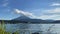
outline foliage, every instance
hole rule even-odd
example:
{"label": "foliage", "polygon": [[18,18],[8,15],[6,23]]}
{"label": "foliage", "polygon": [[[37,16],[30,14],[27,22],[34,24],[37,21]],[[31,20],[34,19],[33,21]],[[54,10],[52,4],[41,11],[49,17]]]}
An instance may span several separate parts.
{"label": "foliage", "polygon": [[0,34],[12,34],[10,32],[6,32],[6,30],[4,29],[6,29],[4,21],[0,22]]}
{"label": "foliage", "polygon": [[10,32],[6,32],[4,29],[0,29],[0,34],[10,34]]}

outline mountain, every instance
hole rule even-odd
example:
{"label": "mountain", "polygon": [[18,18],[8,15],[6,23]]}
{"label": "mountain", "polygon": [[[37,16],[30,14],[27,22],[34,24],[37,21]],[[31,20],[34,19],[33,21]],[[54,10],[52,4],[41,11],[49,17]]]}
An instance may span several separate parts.
{"label": "mountain", "polygon": [[21,16],[12,20],[15,21],[19,22],[18,21],[20,22],[27,23],[51,23],[55,20],[47,20],[37,19],[33,19],[26,16]]}
{"label": "mountain", "polygon": [[56,20],[51,23],[60,23],[60,20]]}
{"label": "mountain", "polygon": [[26,16],[21,16],[12,20],[18,21],[22,21],[26,22],[37,23],[43,22],[43,20],[41,19],[33,19]]}
{"label": "mountain", "polygon": [[44,21],[51,22],[56,21],[54,20],[48,19]]}
{"label": "mountain", "polygon": [[32,19],[26,16],[21,16],[12,20],[23,20]]}
{"label": "mountain", "polygon": [[44,23],[42,24],[49,23],[47,24],[54,23],[60,23],[60,20],[52,20],[48,19],[48,20],[37,19],[33,19],[26,16],[20,16],[20,17],[10,20],[0,20],[0,22],[4,21],[6,23],[12,23],[10,24],[15,23],[30,23],[34,24],[37,23],[35,24]]}
{"label": "mountain", "polygon": [[32,19],[26,16],[21,16],[12,20],[19,21],[28,22],[28,20]]}

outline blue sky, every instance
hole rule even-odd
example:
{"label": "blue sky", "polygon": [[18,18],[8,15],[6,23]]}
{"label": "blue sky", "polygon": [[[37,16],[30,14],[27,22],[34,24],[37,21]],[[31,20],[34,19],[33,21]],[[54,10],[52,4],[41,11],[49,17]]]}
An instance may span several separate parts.
{"label": "blue sky", "polygon": [[[28,16],[32,18],[45,19],[43,20],[47,19],[60,20],[60,0],[0,0],[0,19],[6,19],[4,20],[8,19],[7,20],[16,18],[20,16],[20,14],[21,14]],[[16,13],[14,12],[18,12]],[[19,12],[19,15],[18,13]],[[28,14],[29,15],[27,15],[27,14]]]}

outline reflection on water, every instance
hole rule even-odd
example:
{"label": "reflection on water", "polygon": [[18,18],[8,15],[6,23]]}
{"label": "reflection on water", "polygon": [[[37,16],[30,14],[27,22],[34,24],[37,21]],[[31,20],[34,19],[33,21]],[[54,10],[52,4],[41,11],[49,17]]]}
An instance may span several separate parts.
{"label": "reflection on water", "polygon": [[[6,27],[6,31],[14,32],[17,31],[21,33],[22,34],[23,32],[28,33],[26,32],[30,33],[31,31],[31,33],[38,32],[43,32],[41,31],[46,32],[47,32],[50,27],[50,31],[48,32],[59,33],[60,33],[60,24],[7,24],[5,25]],[[52,27],[50,26],[55,25]]]}

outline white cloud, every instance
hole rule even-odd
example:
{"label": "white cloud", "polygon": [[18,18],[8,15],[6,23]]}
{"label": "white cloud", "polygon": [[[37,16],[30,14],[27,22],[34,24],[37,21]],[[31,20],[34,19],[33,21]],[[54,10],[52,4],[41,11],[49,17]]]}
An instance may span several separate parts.
{"label": "white cloud", "polygon": [[46,12],[51,13],[60,13],[60,8],[55,8],[53,9],[45,10]]}
{"label": "white cloud", "polygon": [[43,10],[45,12],[41,13],[44,14],[40,16],[40,18],[45,19],[51,19],[60,20],[60,8],[53,8],[55,9]]}
{"label": "white cloud", "polygon": [[21,14],[27,16],[32,16],[33,14],[29,12],[24,11],[16,9],[15,8],[15,12],[18,14]]}
{"label": "white cloud", "polygon": [[43,20],[48,19],[59,20],[60,20],[60,15],[43,15],[38,18],[43,19],[45,19]]}
{"label": "white cloud", "polygon": [[49,6],[60,6],[60,3],[53,3]]}
{"label": "white cloud", "polygon": [[42,14],[45,14],[39,17],[41,18],[44,19],[51,19],[60,20],[60,8],[53,8],[55,9],[44,10],[46,12]]}
{"label": "white cloud", "polygon": [[32,18],[38,18],[40,17],[36,16],[32,13],[20,10],[16,9],[15,8],[15,12],[18,14],[24,15],[29,17]]}
{"label": "white cloud", "polygon": [[[59,20],[60,20],[60,8],[55,8],[53,9],[49,9],[45,10],[47,9],[43,10],[41,10],[43,11],[39,13],[42,15],[36,17],[39,19],[45,19],[43,20],[48,19]],[[38,11],[37,9],[36,11]]]}
{"label": "white cloud", "polygon": [[[33,13],[27,12],[26,11],[18,10],[18,9],[15,9],[15,11],[17,14],[21,14],[26,16],[28,16],[32,18],[35,18],[35,19],[43,19],[44,21],[46,19],[60,20],[60,14],[58,14],[58,13],[60,13],[60,8],[54,8],[55,9],[45,10],[43,11],[43,13],[39,16],[34,15]],[[51,15],[48,15],[48,14],[51,14]],[[51,14],[51,13],[53,13]],[[54,14],[52,15],[52,14]],[[45,11],[45,12],[44,12]],[[57,13],[57,14],[56,14]]]}

